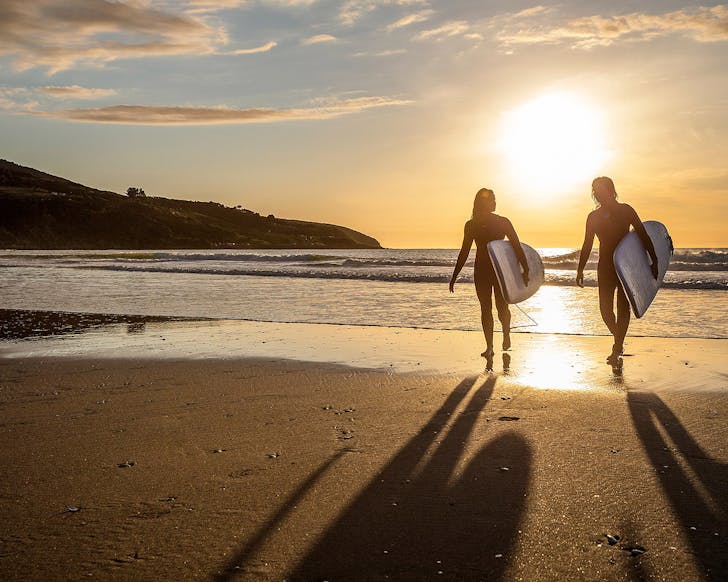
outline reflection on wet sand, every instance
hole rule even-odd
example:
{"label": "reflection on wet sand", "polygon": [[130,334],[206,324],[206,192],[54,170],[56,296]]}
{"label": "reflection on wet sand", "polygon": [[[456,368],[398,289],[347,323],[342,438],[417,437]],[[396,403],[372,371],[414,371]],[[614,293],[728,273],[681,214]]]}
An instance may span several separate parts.
{"label": "reflection on wet sand", "polygon": [[515,350],[510,354],[503,354],[503,369],[511,378],[533,387],[545,389],[582,390],[604,385],[608,376],[604,367],[594,362],[591,355],[564,349],[564,345],[558,336],[542,336],[530,344]]}
{"label": "reflection on wet sand", "polygon": [[[484,371],[478,332],[449,331],[319,324],[293,324],[236,320],[169,321],[162,318],[21,312],[22,317],[13,319],[9,329],[0,317],[0,358],[47,357],[75,357],[165,359],[172,358],[272,358],[338,364],[367,369],[384,369],[394,372],[465,374]],[[485,373],[498,373],[506,380],[536,388],[574,391],[623,389],[627,386],[664,390],[673,388],[706,390],[714,386],[725,354],[725,341],[667,338],[630,338],[631,356],[613,367],[603,364],[603,354],[611,339],[605,337],[540,334],[518,334],[509,353],[502,352],[502,373],[494,369],[495,358],[486,359]],[[692,354],[689,362],[680,364],[679,354],[687,350]],[[118,320],[128,325],[101,325]],[[675,370],[681,371],[680,381],[676,382]],[[72,326],[68,318],[78,318]],[[66,335],[46,336],[47,332]],[[63,325],[70,325],[71,334]],[[68,322],[59,326],[56,321]]]}
{"label": "reflection on wet sand", "polygon": [[507,353],[504,352],[502,355],[503,365],[503,371],[504,375],[508,375],[510,372],[511,355]]}
{"label": "reflection on wet sand", "polygon": [[623,375],[623,370],[624,362],[622,357],[617,358],[617,359],[610,363],[612,370],[613,375],[617,378],[621,378]]}
{"label": "reflection on wet sand", "polygon": [[125,323],[129,333],[142,332],[146,323],[170,321],[179,321],[184,318],[128,315],[100,314],[0,309],[0,340],[17,340],[35,337],[58,336],[70,334],[79,334],[89,330],[111,325]]}
{"label": "reflection on wet sand", "polygon": [[[502,374],[506,376],[510,375],[510,370],[511,356],[508,352],[502,352]],[[486,357],[486,363],[485,372],[487,373],[494,372],[494,355],[489,355],[491,356]]]}
{"label": "reflection on wet sand", "polygon": [[131,322],[133,323],[128,323],[127,328],[127,333],[144,333],[146,326],[146,322]]}

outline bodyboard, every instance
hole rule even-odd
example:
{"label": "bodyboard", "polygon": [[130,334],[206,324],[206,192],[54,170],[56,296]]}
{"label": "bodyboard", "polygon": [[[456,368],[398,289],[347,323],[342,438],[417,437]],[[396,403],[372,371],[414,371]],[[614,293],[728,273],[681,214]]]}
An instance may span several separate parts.
{"label": "bodyboard", "polygon": [[651,271],[651,260],[638,234],[634,231],[630,231],[619,243],[614,252],[613,259],[616,272],[634,313],[637,318],[641,318],[645,313],[655,297],[662,283],[669,264],[673,249],[672,241],[665,226],[661,223],[656,221],[644,221],[643,225],[654,246],[658,261],[658,279],[654,278]]}
{"label": "bodyboard", "polygon": [[515,252],[510,242],[503,240],[496,240],[488,243],[487,247],[501,291],[507,303],[512,304],[520,303],[533,295],[539,288],[544,281],[544,267],[540,256],[537,251],[525,243],[520,243],[526,257],[529,268],[529,282],[526,286],[523,281],[521,267]]}

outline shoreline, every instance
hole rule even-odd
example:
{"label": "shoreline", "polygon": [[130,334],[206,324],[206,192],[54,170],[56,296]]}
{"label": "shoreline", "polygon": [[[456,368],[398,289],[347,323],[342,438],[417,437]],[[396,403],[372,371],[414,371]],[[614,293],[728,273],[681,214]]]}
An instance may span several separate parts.
{"label": "shoreline", "polygon": [[198,321],[206,318],[193,318],[169,316],[113,314],[61,311],[10,309],[0,309],[0,341],[29,339],[77,333],[90,329],[113,324],[126,324],[130,326],[141,326],[147,323],[157,323],[175,321]]}
{"label": "shoreline", "polygon": [[[291,325],[314,325],[342,327],[444,332],[480,332],[479,330],[415,326],[305,321],[281,321],[265,319],[191,316],[128,314],[103,313],[99,312],[32,309],[14,309],[0,308],[0,340],[19,340],[77,333],[92,328],[99,328],[115,324],[137,324],[175,322],[242,322],[260,324]],[[531,331],[522,326],[511,327],[511,334],[544,335],[576,337],[609,337],[608,332],[595,334],[570,332],[540,331]],[[689,335],[674,336],[637,334],[629,334],[627,338],[640,338],[690,340],[728,340],[728,337]],[[495,334],[501,333],[496,329]]]}
{"label": "shoreline", "polygon": [[[507,352],[497,350],[493,360],[487,361],[479,355],[484,344],[481,332],[313,323],[282,323],[241,320],[198,319],[0,310],[0,332],[13,331],[12,315],[21,314],[26,329],[40,333],[59,330],[59,334],[0,340],[0,361],[28,358],[170,361],[175,360],[252,360],[305,362],[395,373],[458,374],[501,373],[511,381],[534,387],[567,390],[596,389],[697,390],[720,391],[727,387],[728,367],[725,357],[728,339],[628,337],[621,371],[612,368],[604,362],[611,349],[611,337],[539,333],[520,333],[514,337],[513,349]],[[499,348],[500,334],[496,333],[495,342]]]}

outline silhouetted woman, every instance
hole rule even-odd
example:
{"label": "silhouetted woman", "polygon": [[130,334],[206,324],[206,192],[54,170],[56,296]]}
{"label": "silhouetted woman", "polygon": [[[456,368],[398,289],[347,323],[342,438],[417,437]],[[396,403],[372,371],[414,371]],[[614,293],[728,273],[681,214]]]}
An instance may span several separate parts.
{"label": "silhouetted woman", "polygon": [[[651,269],[654,277],[658,278],[658,264],[653,244],[636,212],[630,205],[617,202],[617,195],[613,181],[607,177],[597,177],[592,183],[592,196],[597,205],[596,209],[589,214],[586,221],[586,230],[575,281],[579,287],[583,287],[583,271],[591,252],[595,234],[599,240],[598,285],[601,317],[614,338],[612,351],[606,362],[616,365],[623,350],[623,346],[630,320],[630,307],[626,296],[618,280],[613,261],[613,254],[619,242],[629,231],[631,226],[635,229],[652,261]],[[617,295],[615,317],[614,308],[615,290]]]}
{"label": "silhouetted woman", "polygon": [[481,355],[487,358],[493,358],[493,333],[492,296],[494,295],[499,320],[503,330],[503,351],[510,349],[510,311],[501,291],[486,247],[490,241],[508,238],[523,269],[524,282],[528,281],[528,264],[517,235],[510,221],[506,218],[495,214],[496,200],[493,190],[482,188],[477,193],[474,200],[472,218],[465,223],[463,241],[449,286],[452,293],[457,278],[468,257],[473,241],[477,244],[474,272],[474,282],[481,309],[481,320],[486,342],[486,350]]}

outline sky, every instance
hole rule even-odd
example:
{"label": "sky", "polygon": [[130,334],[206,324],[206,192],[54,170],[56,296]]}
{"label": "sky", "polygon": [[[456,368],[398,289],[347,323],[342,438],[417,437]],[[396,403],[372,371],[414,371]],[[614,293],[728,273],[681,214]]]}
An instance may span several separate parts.
{"label": "sky", "polygon": [[728,247],[728,4],[688,4],[671,0],[621,1],[568,0],[557,3],[467,0],[1,0],[0,5],[0,157],[97,188],[124,193],[129,186],[142,187],[148,195],[219,202],[281,217],[341,224],[376,237],[384,247],[458,248],[476,190],[487,186],[496,192],[499,213],[511,219],[522,240],[536,247],[579,247],[587,213],[593,209],[590,181],[601,174],[613,177],[621,200],[634,206],[641,218],[665,222],[677,247]]}

